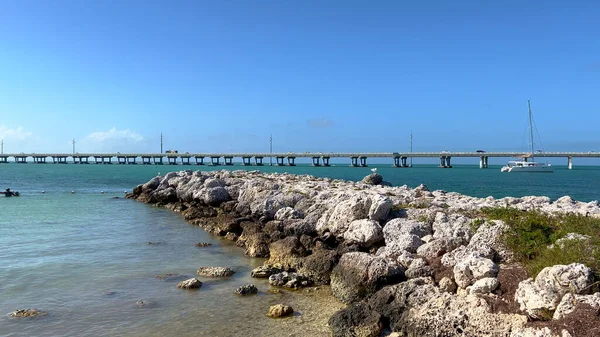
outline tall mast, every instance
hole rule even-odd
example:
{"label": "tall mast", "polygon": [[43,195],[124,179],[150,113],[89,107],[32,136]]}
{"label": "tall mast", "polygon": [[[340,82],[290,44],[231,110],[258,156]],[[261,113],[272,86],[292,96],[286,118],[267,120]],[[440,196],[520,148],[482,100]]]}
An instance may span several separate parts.
{"label": "tall mast", "polygon": [[74,137],[72,141],[73,149],[73,154],[75,154],[75,147],[76,141],[75,143],[75,139]]}
{"label": "tall mast", "polygon": [[530,137],[530,141],[531,151],[532,161],[534,161],[534,151],[533,134],[532,115],[531,109],[530,106],[530,100],[528,100],[528,111],[529,117]]}
{"label": "tall mast", "polygon": [[163,135],[161,131],[160,138],[160,152],[162,155],[163,151]]}
{"label": "tall mast", "polygon": [[270,136],[270,166],[272,166],[272,155],[273,151],[272,140],[273,142],[272,133]]}
{"label": "tall mast", "polygon": [[410,151],[411,155],[410,160],[410,167],[412,167],[412,159],[413,161],[412,152],[412,142],[413,140],[412,131],[411,129],[410,138]]}

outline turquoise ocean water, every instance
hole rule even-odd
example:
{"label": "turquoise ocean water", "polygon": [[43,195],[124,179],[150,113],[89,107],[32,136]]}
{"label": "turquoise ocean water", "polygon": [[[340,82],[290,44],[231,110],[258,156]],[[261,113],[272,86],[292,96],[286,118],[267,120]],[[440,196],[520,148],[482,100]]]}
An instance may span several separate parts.
{"label": "turquoise ocean water", "polygon": [[[184,169],[213,169],[206,166],[176,166],[64,165],[0,164],[0,189],[9,188],[21,192],[21,198],[0,198],[0,336],[222,336],[245,334],[250,336],[271,335],[281,324],[264,317],[269,304],[278,303],[282,299],[267,292],[268,282],[249,278],[249,271],[264,260],[244,256],[241,249],[186,223],[180,215],[123,198],[124,192],[160,173]],[[379,164],[378,172],[394,185],[406,184],[412,187],[424,183],[431,189],[443,189],[480,197],[495,196],[547,195],[554,199],[567,194],[580,201],[600,200],[600,168],[579,166],[570,171],[557,166],[555,174],[501,174],[499,166],[483,170],[475,166],[456,166],[450,170],[427,165],[401,169]],[[200,291],[184,291],[176,288],[176,281],[166,281],[155,278],[159,274],[176,273],[193,277],[198,266],[230,266],[239,271],[232,278],[225,280],[207,280]],[[306,174],[351,180],[359,180],[370,172],[370,168],[355,168],[339,165],[332,167],[260,167],[261,171]],[[38,308],[48,312],[48,316],[37,319],[11,319],[4,314],[19,308]],[[231,292],[238,286],[249,282],[256,284],[260,291],[259,296],[250,298],[235,297]],[[210,248],[197,248],[194,244],[201,241],[214,243]],[[140,308],[135,303],[139,300],[149,300],[151,305]],[[290,302],[296,301],[302,312],[301,299],[287,298]],[[226,169],[244,169],[240,165]]]}

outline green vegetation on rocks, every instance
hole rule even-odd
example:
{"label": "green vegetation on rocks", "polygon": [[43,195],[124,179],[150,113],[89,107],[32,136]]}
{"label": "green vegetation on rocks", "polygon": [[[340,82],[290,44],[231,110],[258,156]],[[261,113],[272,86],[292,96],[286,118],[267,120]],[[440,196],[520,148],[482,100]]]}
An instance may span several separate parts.
{"label": "green vegetation on rocks", "polygon": [[[598,278],[600,274],[600,219],[572,213],[552,214],[546,214],[539,211],[523,211],[515,208],[505,207],[480,209],[481,214],[491,220],[503,220],[511,229],[504,237],[507,247],[514,252],[516,257],[527,269],[530,275],[537,275],[543,268],[555,265],[566,265],[577,262],[582,263],[591,268]],[[579,238],[563,240],[569,233],[577,233]]]}

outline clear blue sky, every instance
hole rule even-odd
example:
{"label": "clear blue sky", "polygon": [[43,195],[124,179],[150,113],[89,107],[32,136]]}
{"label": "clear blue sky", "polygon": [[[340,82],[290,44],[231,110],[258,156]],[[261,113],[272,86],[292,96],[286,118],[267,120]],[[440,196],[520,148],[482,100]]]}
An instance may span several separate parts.
{"label": "clear blue sky", "polygon": [[78,152],[107,151],[159,151],[159,134],[164,133],[165,149],[195,152],[240,151],[268,151],[269,134],[273,134],[275,151],[408,151],[410,129],[414,135],[414,151],[524,150],[527,102],[530,98],[544,150],[600,150],[600,1],[308,1],[208,1],[100,0],[88,1],[0,0],[0,135],[4,140],[4,152],[71,152],[71,138],[76,138]]}

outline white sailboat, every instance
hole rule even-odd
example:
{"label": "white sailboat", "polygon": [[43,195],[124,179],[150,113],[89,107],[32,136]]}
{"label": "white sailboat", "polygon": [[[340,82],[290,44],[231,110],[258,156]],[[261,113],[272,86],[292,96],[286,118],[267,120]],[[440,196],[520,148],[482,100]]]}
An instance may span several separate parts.
{"label": "white sailboat", "polygon": [[[550,173],[554,172],[553,168],[550,164],[535,162],[534,157],[533,129],[532,113],[530,106],[530,101],[528,100],[529,125],[530,143],[530,147],[531,153],[522,157],[522,160],[518,161],[509,161],[507,165],[501,168],[501,172],[522,172],[545,173]],[[531,158],[531,161],[527,160]]]}

